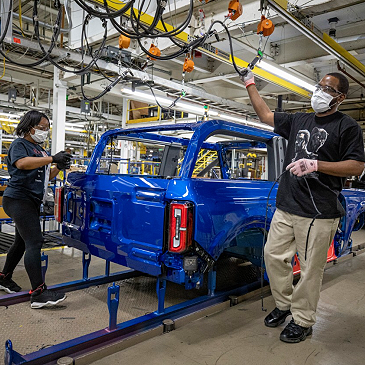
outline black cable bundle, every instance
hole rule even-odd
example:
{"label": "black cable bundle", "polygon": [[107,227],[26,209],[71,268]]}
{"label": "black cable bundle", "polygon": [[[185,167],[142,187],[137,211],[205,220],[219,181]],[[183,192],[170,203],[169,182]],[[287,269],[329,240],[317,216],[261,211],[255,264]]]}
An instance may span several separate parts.
{"label": "black cable bundle", "polygon": [[[52,36],[51,43],[49,47],[48,51],[46,51],[40,41],[39,36],[39,32],[38,13],[37,8],[38,2],[35,0],[33,8],[33,23],[36,37],[43,53],[42,58],[37,61],[29,63],[19,63],[9,58],[6,54],[1,48],[0,50],[0,54],[8,61],[18,66],[33,67],[40,65],[43,62],[51,59],[50,55],[52,51],[56,45],[58,37],[60,33],[61,16],[62,16],[63,7],[61,6],[58,11],[56,23],[55,23]],[[9,26],[11,11],[14,1],[10,0],[9,10],[9,14],[4,32],[0,39],[0,44],[2,44],[4,38],[6,33]]]}
{"label": "black cable bundle", "polygon": [[[109,6],[107,0],[103,0],[105,11],[99,11],[90,6],[83,0],[75,0],[79,7],[88,13],[84,20],[82,25],[81,40],[81,49],[82,57],[87,53],[91,56],[92,60],[85,66],[82,58],[81,69],[69,68],[64,67],[52,58],[51,53],[56,46],[61,29],[61,21],[64,5],[60,5],[59,1],[55,1],[55,6],[58,10],[57,18],[54,26],[50,45],[46,51],[41,41],[39,31],[38,7],[39,2],[34,0],[33,11],[33,17],[34,35],[43,54],[39,60],[29,63],[20,63],[13,60],[7,56],[3,49],[0,49],[0,54],[8,61],[19,66],[34,67],[48,61],[63,72],[71,72],[78,75],[83,75],[89,72],[94,67],[114,86],[122,78],[118,77],[113,81],[96,65],[101,56],[107,40],[107,21],[109,21],[120,34],[132,39],[136,39],[141,49],[144,53],[152,58],[159,60],[170,60],[181,56],[203,46],[212,35],[218,34],[214,28],[218,25],[222,26],[228,37],[232,59],[233,66],[237,73],[242,76],[244,72],[239,69],[235,63],[231,36],[227,27],[222,21],[214,21],[204,35],[197,37],[187,44],[174,38],[186,29],[192,18],[194,7],[194,0],[190,0],[189,10],[184,21],[174,29],[169,31],[163,18],[163,14],[166,6],[167,0],[156,0],[156,9],[154,13],[153,19],[150,25],[143,24],[141,20],[142,15],[147,12],[150,2],[145,9],[146,0],[141,0],[136,11],[134,7],[136,0],[131,0],[120,9],[116,11],[112,11]],[[175,52],[168,55],[159,56],[152,54],[146,49],[142,43],[142,38],[168,38],[173,44],[180,48]],[[93,53],[88,43],[86,32],[86,27],[91,19],[96,17],[101,20],[104,31],[103,38],[97,50]],[[3,41],[10,23],[13,0],[9,1],[9,13],[7,17],[5,29],[3,33],[0,37],[0,45]],[[119,23],[116,19],[122,17],[128,18],[131,29]],[[163,28],[158,30],[156,28],[159,22]],[[84,40],[86,44],[86,51],[84,48]],[[110,90],[108,86],[105,90]],[[104,95],[103,91],[100,95]]]}

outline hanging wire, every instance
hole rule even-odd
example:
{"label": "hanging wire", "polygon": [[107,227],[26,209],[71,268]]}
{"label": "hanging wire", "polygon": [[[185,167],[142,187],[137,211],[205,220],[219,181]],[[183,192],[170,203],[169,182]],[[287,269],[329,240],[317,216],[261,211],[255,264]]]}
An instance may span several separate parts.
{"label": "hanging wire", "polygon": [[[99,67],[97,62],[102,56],[108,35],[107,22],[110,22],[119,33],[131,39],[135,39],[144,54],[159,61],[174,59],[203,46],[208,42],[209,38],[222,32],[227,34],[233,66],[238,75],[242,75],[242,71],[236,65],[233,51],[232,38],[229,31],[231,24],[227,26],[224,21],[215,20],[210,25],[207,31],[203,34],[193,38],[190,42],[186,43],[176,38],[180,34],[187,28],[191,21],[194,9],[194,0],[189,0],[189,8],[183,21],[170,30],[164,20],[163,12],[168,4],[170,21],[174,11],[176,16],[176,0],[174,0],[174,10],[172,8],[170,1],[156,1],[156,8],[152,17],[152,21],[148,24],[144,22],[144,17],[150,11],[152,0],[131,0],[127,2],[118,10],[112,10],[113,4],[121,4],[111,0],[103,0],[104,11],[99,11],[84,0],[74,0],[81,10],[86,12],[81,29],[81,50],[82,60],[79,64],[71,66],[67,64],[67,58],[60,61],[55,60],[51,53],[58,45],[58,40],[61,29],[61,21],[64,5],[54,4],[55,8],[58,8],[57,17],[54,23],[51,40],[47,47],[41,42],[38,8],[40,4],[38,0],[33,1],[33,25],[34,31],[32,35],[37,41],[42,53],[39,59],[32,62],[22,63],[18,61],[28,52],[28,48],[20,58],[12,59],[5,53],[3,41],[9,27],[14,0],[10,0],[5,25],[4,32],[0,36],[0,53],[6,61],[20,66],[31,67],[39,66],[44,62],[48,62],[64,72],[71,72],[78,75],[83,75],[90,72],[97,72],[111,83],[105,90],[109,90],[124,78],[120,76],[114,78],[106,73]],[[155,45],[160,38],[168,38],[177,49],[174,53],[157,56],[152,54],[144,46],[142,39],[146,38],[155,39]],[[97,50],[93,51],[89,45],[86,28],[93,18],[98,18],[104,29],[103,37]],[[87,53],[91,56],[91,61],[85,65],[84,58]],[[21,7],[21,0],[19,1],[20,27],[22,32]],[[128,19],[128,26],[118,20],[122,17],[124,20]],[[181,97],[180,95],[168,108],[172,108]],[[269,38],[267,38],[263,49],[265,49]],[[200,4],[199,7],[203,7],[207,4]],[[105,95],[104,90],[99,96]],[[224,28],[218,31],[216,27]],[[92,97],[87,100],[97,100]],[[133,67],[140,68],[135,64]],[[83,87],[82,92],[85,98]]]}

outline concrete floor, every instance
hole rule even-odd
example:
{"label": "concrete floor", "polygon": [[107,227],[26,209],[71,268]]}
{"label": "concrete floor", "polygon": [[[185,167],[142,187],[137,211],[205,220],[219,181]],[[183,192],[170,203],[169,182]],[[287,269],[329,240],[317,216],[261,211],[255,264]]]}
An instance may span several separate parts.
{"label": "concrete floor", "polygon": [[[149,365],[234,365],[243,364],[266,365],[332,365],[336,364],[353,365],[364,364],[365,344],[362,337],[365,330],[365,253],[332,266],[326,270],[313,335],[300,344],[285,344],[278,339],[284,324],[278,328],[267,328],[262,324],[266,313],[261,310],[261,302],[259,298],[250,299],[230,308],[187,324],[169,333],[160,335],[97,361],[89,362],[90,365],[144,364]],[[105,288],[95,288],[86,292],[72,292],[60,308],[53,310],[31,310],[28,302],[7,308],[1,307],[2,328],[0,332],[1,344],[8,338],[15,339],[15,350],[24,354],[52,344],[48,335],[41,332],[44,327],[54,331],[54,321],[62,321],[55,344],[107,326],[105,295]],[[81,278],[81,256],[79,251],[71,249],[56,249],[46,251],[49,255],[49,269],[47,273],[47,284],[51,285]],[[14,280],[22,286],[25,291],[30,286],[21,262],[14,275]],[[102,275],[104,271],[104,261],[94,258],[90,267],[90,276]],[[133,292],[130,306],[138,316],[138,311],[148,311],[142,305],[137,292]],[[352,235],[355,243],[365,242],[365,229]],[[266,296],[264,305],[269,312],[275,305],[271,296]],[[148,294],[151,298],[155,295],[153,284]],[[6,257],[0,255],[0,270]],[[112,271],[119,271],[120,267],[112,264]],[[96,323],[97,317],[104,317],[101,324]],[[0,348],[0,357],[3,358],[3,348]],[[76,333],[73,329],[75,325],[79,327]],[[87,327],[87,322],[95,327]]]}
{"label": "concrete floor", "polygon": [[[317,322],[313,330],[313,335],[299,344],[287,344],[280,341],[279,336],[285,324],[275,328],[266,328],[262,322],[266,314],[261,308],[261,302],[259,298],[248,300],[226,310],[188,324],[169,333],[158,336],[92,363],[92,365],[115,365],[119,364],[138,365],[142,364],[155,365],[241,365],[245,364],[262,365],[361,365],[365,363],[365,344],[364,340],[365,320],[365,253],[346,262],[340,263],[326,270],[317,315]],[[274,302],[271,296],[265,298],[264,304],[268,311],[274,308]]]}

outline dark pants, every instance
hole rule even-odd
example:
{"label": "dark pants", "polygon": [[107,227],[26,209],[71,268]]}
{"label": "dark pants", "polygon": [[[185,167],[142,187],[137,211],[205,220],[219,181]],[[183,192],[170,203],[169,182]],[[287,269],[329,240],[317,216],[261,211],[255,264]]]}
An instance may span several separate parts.
{"label": "dark pants", "polygon": [[9,278],[25,252],[24,259],[24,264],[33,290],[43,283],[41,264],[41,249],[43,242],[43,237],[40,224],[39,215],[39,205],[30,200],[25,200],[15,199],[7,197],[3,197],[3,207],[6,214],[11,217],[15,224],[15,237],[14,242],[8,252],[3,272],[5,275],[9,274]]}

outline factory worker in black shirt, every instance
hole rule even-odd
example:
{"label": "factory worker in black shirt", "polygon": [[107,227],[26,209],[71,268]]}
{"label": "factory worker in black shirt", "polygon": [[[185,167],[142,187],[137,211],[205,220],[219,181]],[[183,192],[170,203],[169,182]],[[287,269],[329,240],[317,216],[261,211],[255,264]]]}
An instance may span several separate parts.
{"label": "factory worker in black shirt", "polygon": [[48,117],[44,114],[37,111],[29,111],[21,119],[16,129],[17,138],[12,142],[8,152],[7,163],[10,179],[3,195],[3,206],[5,213],[15,222],[15,237],[14,242],[9,250],[4,267],[0,275],[0,289],[10,294],[22,290],[12,279],[13,272],[25,252],[24,259],[24,265],[31,283],[31,308],[39,308],[56,305],[66,298],[65,294],[48,290],[42,278],[41,261],[41,250],[43,239],[39,218],[41,205],[44,199],[49,180],[55,177],[61,169],[69,168],[71,155],[63,151],[51,156],[40,146],[48,137],[50,126]]}
{"label": "factory worker in black shirt", "polygon": [[[272,220],[264,254],[265,264],[270,282],[271,291],[277,307],[263,320],[267,327],[276,327],[285,322],[287,316],[292,315],[292,319],[279,335],[283,342],[296,343],[305,340],[311,333],[316,320],[316,312],[328,250],[337,229],[340,217],[344,215],[344,210],[339,201],[338,197],[347,176],[357,176],[363,172],[365,159],[362,131],[355,120],[336,109],[346,97],[349,86],[348,80],[341,73],[330,73],[324,76],[316,86],[310,102],[315,113],[297,113],[293,114],[277,112],[272,112],[260,96],[255,85],[254,74],[250,71],[242,79],[256,113],[261,121],[273,127],[275,132],[288,140],[288,144],[284,162],[285,171],[280,180],[276,200],[276,210]],[[301,277],[298,283],[293,287],[292,257],[298,252],[301,270]]]}

